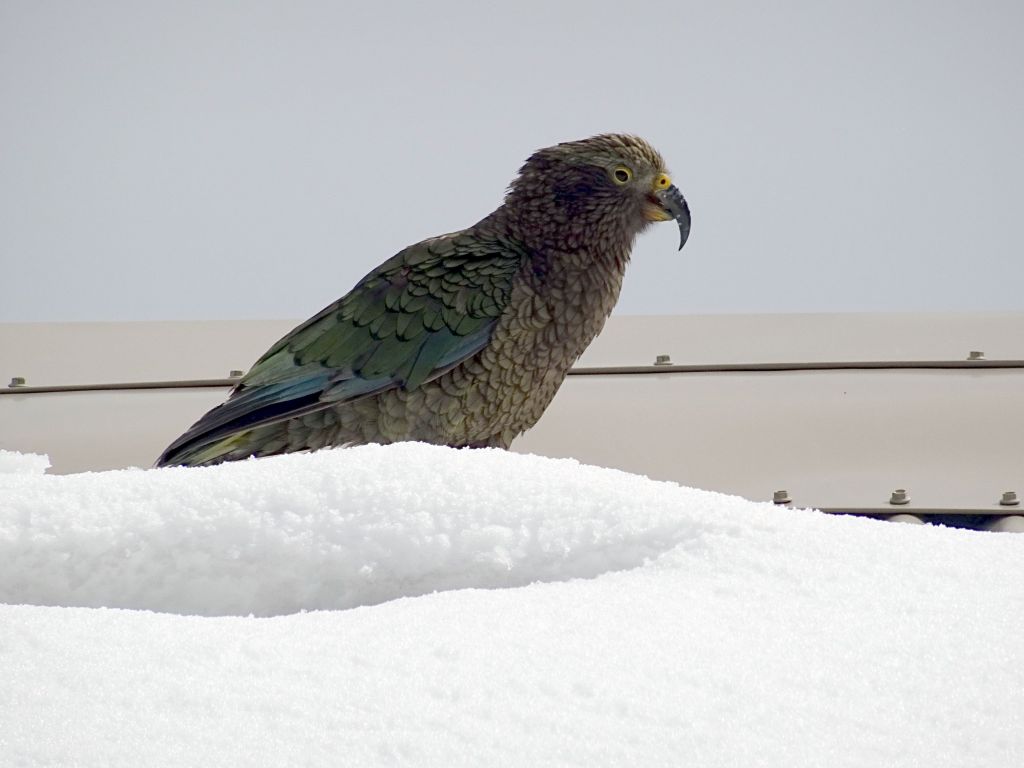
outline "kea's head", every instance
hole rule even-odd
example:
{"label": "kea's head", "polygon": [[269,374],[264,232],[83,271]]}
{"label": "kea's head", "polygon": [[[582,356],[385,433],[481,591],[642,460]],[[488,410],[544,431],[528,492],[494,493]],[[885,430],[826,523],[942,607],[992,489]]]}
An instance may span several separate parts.
{"label": "kea's head", "polygon": [[690,234],[690,214],[686,201],[671,181],[661,155],[643,139],[631,135],[605,134],[578,141],[567,142],[537,151],[528,159],[509,188],[505,206],[519,224],[523,235],[536,245],[560,248],[631,244],[636,235],[653,222],[676,220],[680,230],[680,250]]}

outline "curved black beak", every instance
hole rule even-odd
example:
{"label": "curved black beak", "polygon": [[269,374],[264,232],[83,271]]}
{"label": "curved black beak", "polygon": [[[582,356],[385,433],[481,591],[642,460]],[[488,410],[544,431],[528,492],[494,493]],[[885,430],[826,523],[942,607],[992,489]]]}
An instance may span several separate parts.
{"label": "curved black beak", "polygon": [[660,204],[671,217],[677,221],[680,233],[680,240],[679,251],[685,244],[689,235],[691,223],[691,214],[687,203],[681,192],[674,184],[665,189],[653,193]]}

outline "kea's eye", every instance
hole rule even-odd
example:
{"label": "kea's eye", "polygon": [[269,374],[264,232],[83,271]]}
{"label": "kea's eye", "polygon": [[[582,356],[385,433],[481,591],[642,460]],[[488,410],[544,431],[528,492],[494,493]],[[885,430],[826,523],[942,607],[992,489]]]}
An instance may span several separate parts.
{"label": "kea's eye", "polygon": [[626,184],[631,180],[633,175],[631,170],[624,166],[617,166],[612,173],[612,177],[617,184],[622,185]]}
{"label": "kea's eye", "polygon": [[666,173],[660,173],[656,178],[654,184],[655,188],[659,190],[668,189],[671,185],[671,179]]}

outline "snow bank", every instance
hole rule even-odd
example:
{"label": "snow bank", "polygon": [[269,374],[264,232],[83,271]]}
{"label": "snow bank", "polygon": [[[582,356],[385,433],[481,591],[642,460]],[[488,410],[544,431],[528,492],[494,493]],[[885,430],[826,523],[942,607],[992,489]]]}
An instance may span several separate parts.
{"label": "snow bank", "polygon": [[206,468],[138,469],[64,476],[0,475],[0,602],[45,605],[131,608],[200,615],[272,615],[318,609],[340,609],[455,588],[520,586],[536,581],[568,580],[636,567],[690,541],[737,531],[737,523],[757,529],[779,513],[736,498],[685,489],[621,472],[580,465],[575,461],[516,456],[497,450],[463,451],[413,444],[283,456]]}
{"label": "snow bank", "polygon": [[[175,469],[49,477],[32,470],[0,476],[0,587],[7,602],[130,606],[170,612],[0,605],[0,761],[15,765],[513,765],[1018,766],[1024,761],[1024,536],[887,524],[773,507],[567,462],[503,453],[399,445],[284,457],[199,470]],[[358,608],[260,618],[183,616],[176,613],[271,614],[344,605]]]}

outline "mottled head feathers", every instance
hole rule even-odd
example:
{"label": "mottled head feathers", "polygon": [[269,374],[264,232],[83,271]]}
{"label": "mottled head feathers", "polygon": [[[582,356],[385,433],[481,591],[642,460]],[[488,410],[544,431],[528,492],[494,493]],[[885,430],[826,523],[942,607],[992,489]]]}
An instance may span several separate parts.
{"label": "mottled head feathers", "polygon": [[652,172],[664,171],[664,161],[659,152],[642,138],[636,136],[620,134],[602,134],[587,139],[561,143],[552,147],[540,150],[534,156],[546,154],[560,157],[569,162],[584,162],[600,166],[610,166],[617,163],[625,162]]}
{"label": "mottled head feathers", "polygon": [[669,182],[662,157],[651,145],[639,137],[621,134],[603,134],[586,139],[558,144],[535,152],[526,162],[509,188],[504,207],[507,219],[528,244],[537,247],[572,250],[591,247],[628,250],[637,234],[656,219],[650,212],[659,179],[667,186]]}

